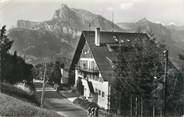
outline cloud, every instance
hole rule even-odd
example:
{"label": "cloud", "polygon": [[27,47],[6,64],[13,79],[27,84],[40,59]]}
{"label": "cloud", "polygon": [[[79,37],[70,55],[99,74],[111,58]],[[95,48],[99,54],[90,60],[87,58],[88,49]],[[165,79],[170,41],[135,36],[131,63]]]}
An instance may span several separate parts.
{"label": "cloud", "polygon": [[3,3],[8,1],[10,0],[0,0],[0,3]]}
{"label": "cloud", "polygon": [[129,9],[136,5],[137,3],[141,3],[146,1],[144,0],[121,0],[120,7],[120,8],[124,10]]}
{"label": "cloud", "polygon": [[4,7],[5,5],[6,7],[6,4],[10,1],[12,0],[0,0],[0,9]]}
{"label": "cloud", "polygon": [[[101,15],[105,16],[106,18],[111,19],[111,12],[113,11],[116,17],[115,18],[117,22],[121,22],[123,21],[125,22],[136,21],[144,17],[146,17],[153,21],[157,21],[169,23],[169,22],[180,23],[184,24],[184,17],[183,13],[184,9],[184,0],[64,0],[63,2],[72,8],[78,8],[85,9],[98,14]],[[0,0],[0,23],[3,23],[9,25],[15,25],[17,20],[20,19],[24,19],[36,21],[43,21],[51,19],[52,16],[55,11],[55,10],[59,8],[62,1],[60,0]]]}
{"label": "cloud", "polygon": [[107,10],[109,11],[113,11],[113,7],[108,7]]}
{"label": "cloud", "polygon": [[0,28],[1,28],[3,24],[2,21],[3,23],[2,18],[2,12],[0,10]]}
{"label": "cloud", "polygon": [[124,10],[127,9],[131,8],[135,5],[134,4],[133,2],[126,2],[128,3],[124,2],[126,3],[121,3],[121,4],[120,8]]}

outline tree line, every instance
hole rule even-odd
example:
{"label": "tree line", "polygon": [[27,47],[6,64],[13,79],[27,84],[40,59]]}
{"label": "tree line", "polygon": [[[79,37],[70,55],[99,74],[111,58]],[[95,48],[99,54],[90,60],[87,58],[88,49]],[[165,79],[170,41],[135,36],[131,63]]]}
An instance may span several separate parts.
{"label": "tree line", "polygon": [[[6,26],[3,26],[0,30],[0,81],[6,83],[14,84],[19,82],[26,81],[28,85],[33,86],[34,88],[33,82],[33,78],[38,79],[43,79],[44,67],[44,65],[45,63],[40,63],[36,65],[34,65],[27,63],[26,62],[22,57],[18,56],[16,51],[15,50],[13,54],[9,52],[14,42],[13,40],[9,39],[7,35],[6,34]],[[58,61],[54,62],[46,63],[47,66],[46,74],[46,78],[51,84],[53,83],[60,84],[62,75],[61,74],[61,69],[59,68],[64,68],[64,64],[62,64]]]}
{"label": "tree line", "polygon": [[64,68],[64,64],[63,64],[58,61],[54,62],[41,63],[36,65],[35,65],[33,69],[33,75],[34,79],[43,80],[43,77],[45,66],[44,64],[46,64],[46,69],[47,67],[46,72],[46,76],[45,74],[47,82],[51,84],[52,85],[56,84],[60,85],[61,83],[61,79],[62,75],[61,72],[61,68]]}
{"label": "tree line", "polygon": [[27,83],[33,86],[33,82],[32,71],[33,66],[30,64],[26,63],[24,59],[22,57],[18,56],[16,51],[12,54],[10,54],[10,50],[14,42],[13,40],[9,39],[7,35],[6,34],[6,26],[3,26],[0,30],[0,77],[1,83],[4,82],[12,84],[23,81],[23,80],[27,81]]}

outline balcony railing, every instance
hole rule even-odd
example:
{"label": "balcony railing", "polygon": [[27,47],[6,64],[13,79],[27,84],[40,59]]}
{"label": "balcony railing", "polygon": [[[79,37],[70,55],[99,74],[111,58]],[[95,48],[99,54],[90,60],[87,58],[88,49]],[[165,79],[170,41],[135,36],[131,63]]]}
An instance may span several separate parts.
{"label": "balcony railing", "polygon": [[99,70],[97,68],[91,69],[90,69],[86,67],[77,66],[76,69],[77,69],[81,72],[92,74],[97,74],[98,75],[99,74]]}

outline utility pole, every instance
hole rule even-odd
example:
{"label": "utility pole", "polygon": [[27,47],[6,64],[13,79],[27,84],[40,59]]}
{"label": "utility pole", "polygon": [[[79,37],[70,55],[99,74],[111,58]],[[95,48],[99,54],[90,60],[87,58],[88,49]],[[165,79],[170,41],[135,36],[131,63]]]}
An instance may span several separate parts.
{"label": "utility pole", "polygon": [[141,95],[141,116],[139,117],[143,117],[143,116],[144,111],[143,113],[144,109],[143,97]]}
{"label": "utility pole", "polygon": [[89,23],[89,32],[91,29],[91,23]]}
{"label": "utility pole", "polygon": [[114,32],[114,12],[112,8],[112,32]]}
{"label": "utility pole", "polygon": [[135,102],[135,109],[136,107],[135,112],[135,117],[138,117],[138,100],[136,95]]}
{"label": "utility pole", "polygon": [[153,117],[155,117],[155,104],[153,104]]}
{"label": "utility pole", "polygon": [[46,59],[44,59],[44,63],[45,61],[44,66],[44,73],[43,80],[42,89],[41,102],[41,106],[43,109],[44,103],[44,98],[45,92],[46,78],[47,65],[46,64]]}
{"label": "utility pole", "polygon": [[133,97],[131,93],[130,105],[130,117],[134,116],[133,115]]}
{"label": "utility pole", "polygon": [[168,63],[168,50],[164,50],[163,52],[164,56],[164,93],[163,91],[164,99],[164,103],[163,107],[164,105],[163,111],[164,117],[166,117],[167,109],[166,110],[167,106],[167,77]]}
{"label": "utility pole", "polygon": [[[2,69],[1,68],[2,68],[2,58],[1,58],[1,50],[0,50],[0,93],[1,93],[1,83],[2,83]],[[1,49],[1,48],[0,48]]]}
{"label": "utility pole", "polygon": [[108,106],[107,104],[108,108],[108,116],[111,117],[112,117],[111,110],[111,104],[110,106],[111,102],[110,104],[111,100],[111,83],[109,81],[108,92]]}
{"label": "utility pole", "polygon": [[[1,94],[1,89],[2,77],[2,60],[1,47],[0,48],[0,92]],[[1,38],[3,38],[1,35],[3,34],[0,34],[0,41],[1,43]],[[3,33],[1,31],[3,30],[0,30],[0,33]],[[1,46],[1,45],[0,44],[0,46]]]}

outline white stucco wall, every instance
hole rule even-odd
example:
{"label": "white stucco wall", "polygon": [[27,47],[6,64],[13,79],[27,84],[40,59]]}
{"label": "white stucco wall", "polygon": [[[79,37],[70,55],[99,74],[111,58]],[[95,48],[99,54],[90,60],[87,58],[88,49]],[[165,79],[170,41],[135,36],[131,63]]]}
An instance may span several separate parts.
{"label": "white stucco wall", "polygon": [[[109,83],[107,82],[101,82],[93,80],[88,79],[90,80],[88,81],[91,81],[95,92],[98,93],[98,99],[97,104],[102,107],[106,109],[108,109],[108,100],[109,90],[108,92],[109,88],[108,85],[109,87]],[[102,97],[102,92],[104,92],[104,97]],[[101,93],[100,95],[99,93],[99,89]]]}
{"label": "white stucco wall", "polygon": [[[101,107],[105,109],[108,109],[108,103],[109,87],[109,83],[107,82],[101,82],[89,79],[90,83],[91,81],[95,92],[96,93],[98,94],[97,102],[96,103]],[[91,98],[90,91],[88,84],[86,79],[82,79],[82,83],[84,87],[84,95],[87,99],[90,98]],[[102,97],[102,92],[104,92],[104,97]],[[100,95],[99,93],[99,89],[101,93]]]}
{"label": "white stucco wall", "polygon": [[[103,79],[101,74],[99,72],[98,81],[94,79],[88,78],[84,79],[84,76],[80,75],[81,74],[77,71],[79,70],[75,70],[75,86],[77,85],[77,81],[80,76],[82,79],[82,83],[84,87],[84,96],[88,99],[90,100],[92,95],[91,95],[89,87],[86,79],[87,79],[91,82],[92,82],[93,87],[95,92],[96,93],[98,94],[97,97],[97,101],[96,103],[101,107],[105,109],[108,109],[108,104],[109,88],[109,83],[107,81],[105,82],[101,79]],[[95,60],[92,58],[80,58],[80,61],[87,61],[87,68],[91,69],[95,67],[97,67],[96,64]],[[102,94],[102,92],[104,92],[104,96],[103,98]],[[101,93],[101,94],[99,94],[99,90]],[[94,64],[91,63],[94,62]]]}
{"label": "white stucco wall", "polygon": [[84,95],[87,99],[90,98],[90,89],[89,89],[87,81],[84,79],[82,79],[82,83],[84,87]]}

